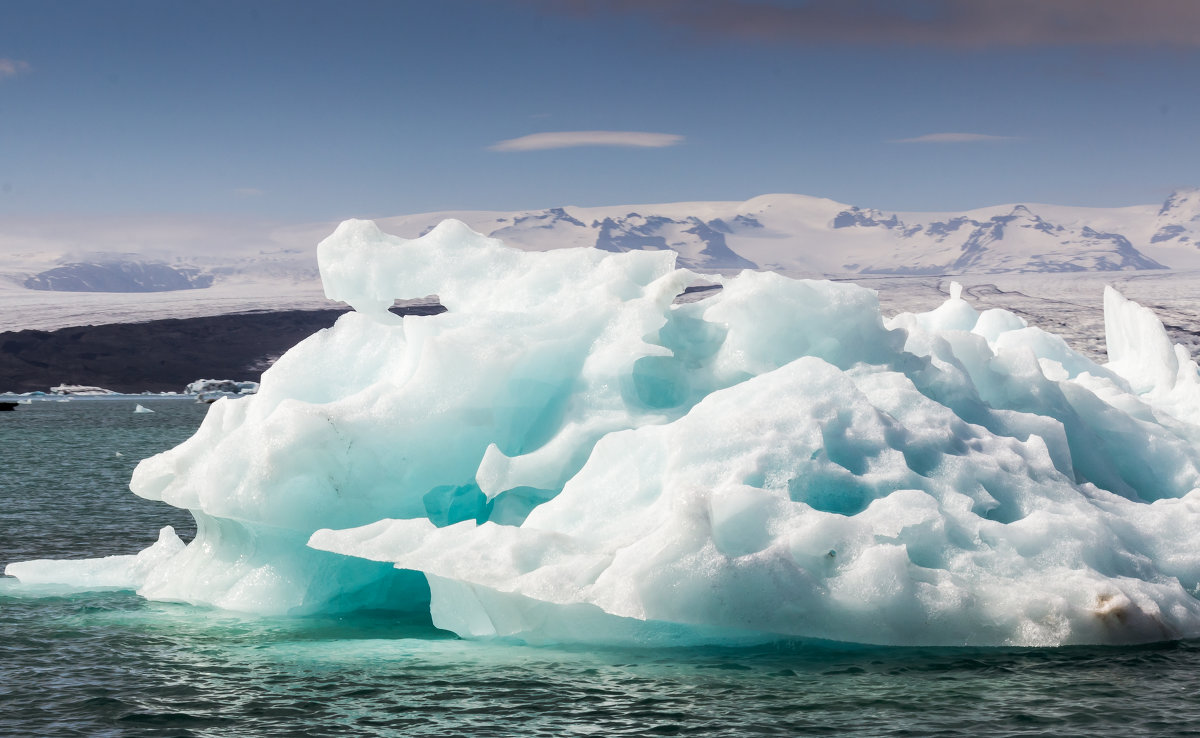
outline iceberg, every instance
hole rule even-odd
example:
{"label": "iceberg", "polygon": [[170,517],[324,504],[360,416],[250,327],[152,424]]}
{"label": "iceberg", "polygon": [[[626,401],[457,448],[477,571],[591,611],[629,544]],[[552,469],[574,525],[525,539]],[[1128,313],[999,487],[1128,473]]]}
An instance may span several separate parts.
{"label": "iceberg", "polygon": [[155,411],[148,408],[144,406],[139,403],[135,405],[133,412],[136,414],[143,414],[154,413]]}
{"label": "iceberg", "polygon": [[66,384],[61,384],[51,388],[49,392],[53,395],[74,396],[96,396],[117,395],[115,391],[95,386]]}
{"label": "iceberg", "polygon": [[[889,645],[1037,645],[1147,642],[1200,636],[1200,371],[1185,350],[1171,344],[1153,314],[1109,289],[1104,298],[1110,361],[1102,366],[1008,311],[976,311],[954,286],[947,302],[930,312],[885,318],[869,288],[748,271],[726,277],[677,269],[673,251],[518,251],[450,219],[413,241],[384,234],[370,221],[346,221],[317,248],[326,295],[355,309],[291,349],[263,374],[258,394],[214,402],[193,438],[138,465],[130,485],[135,494],[190,510],[198,523],[194,541],[168,550],[121,580],[146,597],[277,615],[373,608],[428,609],[436,625],[468,638],[663,644],[814,639]],[[434,294],[448,310],[440,315],[400,317],[388,312],[395,300]],[[59,564],[10,564],[7,574],[44,582]],[[88,587],[90,564],[69,561],[58,578]],[[701,301],[676,301],[689,286],[718,283]],[[122,578],[95,574],[95,586]]]}
{"label": "iceberg", "polygon": [[198,379],[186,385],[182,394],[192,394],[201,395],[215,393],[240,394],[252,394],[258,391],[259,383],[252,381],[239,381],[224,379]]}

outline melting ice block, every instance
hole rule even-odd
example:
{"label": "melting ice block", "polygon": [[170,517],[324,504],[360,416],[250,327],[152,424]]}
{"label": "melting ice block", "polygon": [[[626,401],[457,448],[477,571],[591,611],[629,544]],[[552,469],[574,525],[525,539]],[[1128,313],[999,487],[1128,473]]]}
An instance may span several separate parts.
{"label": "melting ice block", "polygon": [[[1200,491],[1200,376],[1188,354],[1157,337],[1153,315],[1113,294],[1105,299],[1112,363],[1101,366],[1005,311],[976,312],[957,289],[936,311],[882,318],[874,292],[848,284],[793,280],[760,271],[705,279],[723,287],[706,300],[676,304],[673,298],[700,277],[676,268],[672,252],[517,251],[450,220],[417,240],[388,237],[369,222],[347,221],[318,248],[327,295],[356,307],[333,327],[300,342],[265,373],[258,395],[217,401],[192,439],[139,465],[130,485],[137,494],[191,510],[199,525],[196,539],[127,581],[145,596],[268,613],[296,613],[364,607],[428,608],[438,624],[468,637],[634,642],[742,641],[794,637],[890,644],[986,645],[1142,642],[1200,635]],[[387,311],[394,300],[433,293],[449,308],[442,315],[400,318]]]}

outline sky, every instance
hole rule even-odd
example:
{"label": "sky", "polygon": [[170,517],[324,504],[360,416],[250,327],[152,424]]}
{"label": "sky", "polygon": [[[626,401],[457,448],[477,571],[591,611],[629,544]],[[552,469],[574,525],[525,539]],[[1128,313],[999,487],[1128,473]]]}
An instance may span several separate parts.
{"label": "sky", "polygon": [[1200,3],[1195,0],[720,0],[202,0],[0,0],[0,218],[222,216],[304,222],[458,209],[505,210],[703,200],[741,200],[767,193],[800,193],[883,210],[947,212],[1017,201],[1105,207],[1161,202],[1175,188],[1200,185]]}

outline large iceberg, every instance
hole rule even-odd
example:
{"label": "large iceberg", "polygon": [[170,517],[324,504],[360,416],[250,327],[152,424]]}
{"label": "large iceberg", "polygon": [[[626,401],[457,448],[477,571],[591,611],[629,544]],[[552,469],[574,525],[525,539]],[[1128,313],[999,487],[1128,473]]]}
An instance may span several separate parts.
{"label": "large iceberg", "polygon": [[[292,349],[264,374],[258,395],[217,401],[192,439],[137,466],[130,486],[136,494],[192,510],[199,532],[187,547],[163,544],[121,574],[106,564],[104,584],[123,583],[147,597],[265,613],[300,613],[367,607],[428,608],[436,624],[466,637],[633,642],[734,642],[794,638],[902,645],[1041,645],[1142,642],[1200,636],[1200,374],[1187,352],[1171,343],[1154,315],[1111,290],[1104,295],[1110,364],[1101,366],[1007,311],[976,312],[957,292],[933,312],[883,318],[874,291],[847,284],[794,280],[763,271],[702,278],[723,288],[702,301],[675,301],[700,275],[676,268],[673,252],[518,251],[449,220],[415,241],[382,234],[371,222],[346,221],[318,249],[326,294],[356,309]],[[7,568],[22,579],[89,586],[87,565],[41,562]],[[388,311],[395,301],[437,292],[447,313],[399,318]]]}

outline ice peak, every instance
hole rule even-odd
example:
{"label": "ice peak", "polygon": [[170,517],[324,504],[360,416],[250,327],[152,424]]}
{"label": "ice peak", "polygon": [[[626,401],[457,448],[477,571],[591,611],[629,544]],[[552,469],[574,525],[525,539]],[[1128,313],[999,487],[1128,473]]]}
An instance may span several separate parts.
{"label": "ice peak", "polygon": [[1173,345],[1164,327],[1152,311],[1127,299],[1111,285],[1105,285],[1103,298],[1105,337],[1110,368],[1128,380],[1135,391],[1145,393],[1160,387],[1169,390],[1173,385],[1179,369]]}

